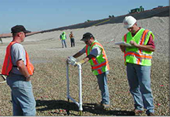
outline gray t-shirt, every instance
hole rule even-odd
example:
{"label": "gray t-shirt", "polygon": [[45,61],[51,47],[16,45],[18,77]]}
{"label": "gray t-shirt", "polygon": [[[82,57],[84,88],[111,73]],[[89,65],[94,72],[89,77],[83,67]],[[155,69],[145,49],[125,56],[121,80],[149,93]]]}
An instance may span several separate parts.
{"label": "gray t-shirt", "polygon": [[25,65],[26,65],[26,58],[25,51],[24,47],[20,44],[18,43],[16,43],[12,45],[11,50],[11,55],[13,66],[12,70],[10,71],[15,74],[22,75],[17,67],[17,61],[19,60],[23,60]]}
{"label": "gray t-shirt", "polygon": [[[100,55],[101,51],[102,50],[98,47],[95,47],[91,50],[90,55],[96,56],[95,57],[99,55]],[[85,53],[85,48],[87,47],[85,47],[79,52],[83,54]]]}

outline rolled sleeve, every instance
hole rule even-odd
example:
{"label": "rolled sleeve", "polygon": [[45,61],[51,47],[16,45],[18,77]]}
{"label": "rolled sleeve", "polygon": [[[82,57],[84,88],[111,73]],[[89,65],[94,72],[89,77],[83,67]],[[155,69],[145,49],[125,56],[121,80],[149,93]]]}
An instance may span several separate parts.
{"label": "rolled sleeve", "polygon": [[152,35],[150,35],[147,45],[150,45],[154,50],[155,48],[155,46]]}
{"label": "rolled sleeve", "polygon": [[92,55],[96,57],[96,56],[100,55],[101,50],[100,49],[99,47],[95,47],[95,49],[94,47],[90,53],[90,55]]}

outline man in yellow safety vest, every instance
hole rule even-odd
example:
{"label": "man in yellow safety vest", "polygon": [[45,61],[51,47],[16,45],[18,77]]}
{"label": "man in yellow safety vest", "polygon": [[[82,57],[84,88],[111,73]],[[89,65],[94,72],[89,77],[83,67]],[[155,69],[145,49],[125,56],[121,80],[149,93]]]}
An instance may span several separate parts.
{"label": "man in yellow safety vest", "polygon": [[135,105],[134,103],[135,109],[134,111],[136,115],[144,112],[143,109],[144,108],[146,109],[146,113],[149,117],[150,116],[154,115],[154,108],[152,92],[151,87],[150,70],[151,72],[151,62],[153,51],[155,50],[154,37],[154,36],[152,32],[148,30],[137,26],[137,22],[135,18],[131,16],[126,16],[124,19],[123,24],[124,22],[124,28],[128,28],[127,29],[129,32],[123,36],[123,41],[127,43],[133,45],[130,47],[125,47],[127,46],[119,45],[123,53],[124,51],[124,58],[125,62],[127,69],[126,67],[127,72],[127,76],[130,88],[130,91],[134,99]]}
{"label": "man in yellow safety vest", "polygon": [[67,45],[65,40],[67,39],[66,34],[64,31],[60,36],[60,39],[62,44],[62,48],[65,48],[63,47],[67,48]]}
{"label": "man in yellow safety vest", "polygon": [[88,61],[90,62],[93,74],[97,76],[99,88],[101,92],[102,99],[101,103],[97,107],[104,109],[108,109],[110,107],[110,103],[109,92],[107,84],[107,75],[109,70],[109,66],[107,57],[105,51],[103,47],[94,37],[91,33],[88,32],[84,34],[82,39],[80,40],[83,41],[84,41],[86,45],[82,50],[78,52],[74,55],[72,56],[76,58],[86,53],[86,57],[78,62],[79,64],[83,64],[87,62]]}

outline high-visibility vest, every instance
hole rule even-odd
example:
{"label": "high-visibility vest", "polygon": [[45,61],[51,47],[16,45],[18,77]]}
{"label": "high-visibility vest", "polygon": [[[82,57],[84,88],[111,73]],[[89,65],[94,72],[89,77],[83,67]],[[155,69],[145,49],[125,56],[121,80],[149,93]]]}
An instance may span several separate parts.
{"label": "high-visibility vest", "polygon": [[101,54],[99,55],[95,58],[95,57],[89,60],[89,61],[91,65],[92,71],[94,75],[98,75],[103,73],[109,70],[110,69],[109,66],[107,57],[104,49],[102,45],[96,40],[92,43],[92,45],[90,46],[86,45],[86,50],[85,48],[86,52],[87,57],[88,56],[93,48],[97,46],[98,47],[101,49]]}
{"label": "high-visibility vest", "polygon": [[[130,63],[140,65],[147,66],[151,66],[151,61],[153,53],[152,51],[148,51],[142,50],[138,48],[134,47],[126,47],[124,54],[124,59],[125,63]],[[152,35],[154,41],[154,36],[152,32],[146,29],[146,30],[142,28],[136,33],[136,34],[133,38],[131,32],[129,32],[123,36],[123,41],[127,43],[130,43],[131,40],[135,41],[138,44],[143,45],[147,45],[147,44],[149,40],[150,35]]]}
{"label": "high-visibility vest", "polygon": [[[17,42],[12,42],[7,46],[5,58],[3,64],[2,68],[2,72],[0,72],[4,75],[9,75],[9,74],[12,69],[13,65],[11,57],[11,46]],[[34,66],[30,63],[29,57],[25,49],[26,57],[26,66],[29,74],[32,75],[33,75],[34,70]]]}
{"label": "high-visibility vest", "polygon": [[66,35],[64,34],[62,34],[61,37],[62,40],[65,40],[66,39]]}

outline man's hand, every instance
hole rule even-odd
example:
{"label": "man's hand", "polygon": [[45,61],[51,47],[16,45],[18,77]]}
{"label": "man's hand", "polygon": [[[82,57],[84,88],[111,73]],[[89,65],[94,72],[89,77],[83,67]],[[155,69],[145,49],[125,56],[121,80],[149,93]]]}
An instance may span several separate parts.
{"label": "man's hand", "polygon": [[70,56],[66,59],[68,60],[66,61],[68,64],[75,65],[76,62],[76,58],[72,57],[74,56]]}
{"label": "man's hand", "polygon": [[130,40],[130,44],[133,46],[137,47],[139,45],[137,43],[132,40],[131,42]]}
{"label": "man's hand", "polygon": [[31,75],[27,77],[26,76],[26,81],[30,81],[31,79]]}
{"label": "man's hand", "polygon": [[81,65],[85,63],[85,60],[81,59],[83,60],[80,60],[79,62],[75,62],[77,63],[73,66],[77,66],[79,63]]}
{"label": "man's hand", "polygon": [[28,71],[26,66],[25,65],[23,60],[18,60],[17,62],[17,66],[20,72],[21,74],[22,72],[22,76],[23,74],[26,78],[26,81],[30,81],[30,77],[31,77]]}

